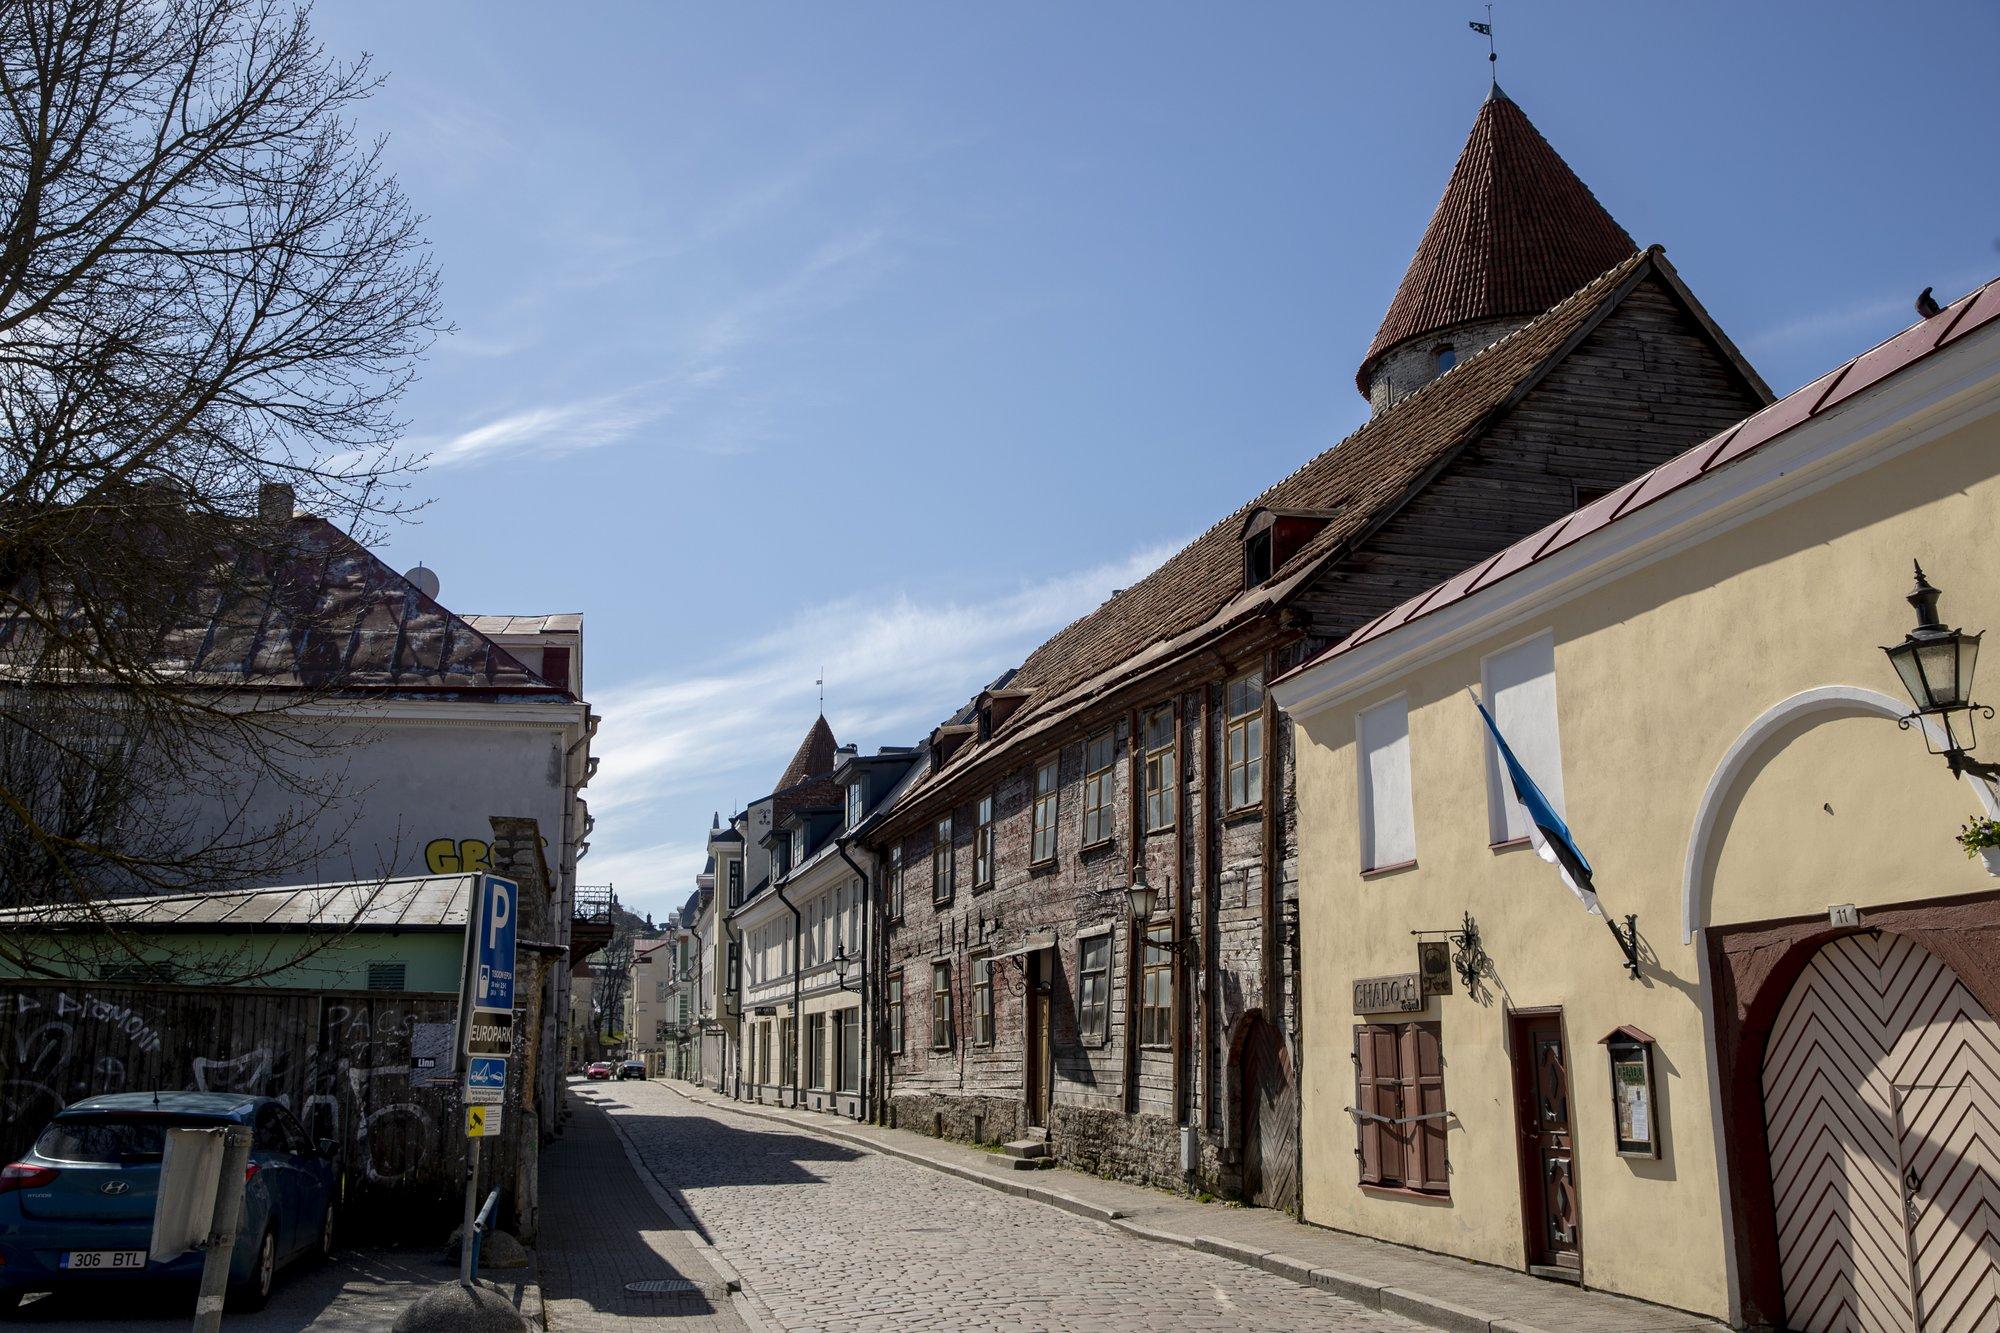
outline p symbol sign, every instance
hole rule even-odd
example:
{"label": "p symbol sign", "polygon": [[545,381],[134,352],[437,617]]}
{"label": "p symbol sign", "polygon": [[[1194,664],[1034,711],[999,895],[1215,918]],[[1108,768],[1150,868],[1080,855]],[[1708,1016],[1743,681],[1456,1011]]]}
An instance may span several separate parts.
{"label": "p symbol sign", "polygon": [[518,884],[492,875],[482,875],[472,917],[475,945],[472,1008],[511,1013],[514,1003]]}

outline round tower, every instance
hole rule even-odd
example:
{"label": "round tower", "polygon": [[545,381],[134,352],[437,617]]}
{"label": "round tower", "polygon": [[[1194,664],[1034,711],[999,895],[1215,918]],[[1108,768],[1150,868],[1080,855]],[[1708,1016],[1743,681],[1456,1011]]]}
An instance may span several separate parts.
{"label": "round tower", "polygon": [[1634,252],[1638,247],[1513,102],[1495,85],[1479,112],[1439,204],[1357,373],[1357,386],[1377,413],[1536,317]]}

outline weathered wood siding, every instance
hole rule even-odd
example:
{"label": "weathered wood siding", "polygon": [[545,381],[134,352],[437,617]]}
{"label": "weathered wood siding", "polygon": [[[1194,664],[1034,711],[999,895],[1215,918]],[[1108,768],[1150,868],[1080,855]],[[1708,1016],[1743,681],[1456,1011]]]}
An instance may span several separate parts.
{"label": "weathered wood siding", "polygon": [[1642,280],[1539,384],[1347,559],[1328,571],[1298,601],[1313,634],[1333,641],[1577,508],[1577,496],[1610,491],[1756,411],[1763,403],[1656,278]]}

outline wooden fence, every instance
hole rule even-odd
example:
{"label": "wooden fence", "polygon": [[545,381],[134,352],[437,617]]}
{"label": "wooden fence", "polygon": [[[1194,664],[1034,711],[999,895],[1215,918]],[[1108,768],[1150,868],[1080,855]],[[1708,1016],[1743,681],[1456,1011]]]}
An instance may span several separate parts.
{"label": "wooden fence", "polygon": [[[243,1092],[277,1097],[299,1117],[311,1137],[339,1144],[350,1241],[441,1241],[462,1200],[465,1153],[460,1095],[454,1083],[431,1072],[449,1068],[453,997],[387,992],[327,992],[258,988],[133,987],[66,982],[0,985],[0,1149],[10,1161],[30,1145],[51,1114],[87,1096],[109,1092],[191,1090]],[[483,1149],[482,1179],[512,1181],[517,1135],[510,1123],[506,1136]]]}

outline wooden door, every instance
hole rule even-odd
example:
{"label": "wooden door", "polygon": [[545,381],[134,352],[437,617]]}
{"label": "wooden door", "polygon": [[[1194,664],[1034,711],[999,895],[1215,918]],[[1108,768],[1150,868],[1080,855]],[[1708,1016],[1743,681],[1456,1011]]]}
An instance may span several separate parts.
{"label": "wooden door", "polygon": [[1552,1276],[1577,1277],[1581,1270],[1580,1192],[1575,1167],[1570,1076],[1559,1011],[1515,1016],[1512,1051],[1517,1099],[1520,1161],[1529,1268]]}
{"label": "wooden door", "polygon": [[1029,1127],[1046,1129],[1049,1124],[1052,1072],[1051,1012],[1052,980],[1050,969],[1053,956],[1049,951],[1039,950],[1027,955],[1025,969],[1027,976],[1026,994],[1027,1014],[1024,1036],[1024,1061],[1027,1079],[1027,1113]]}
{"label": "wooden door", "polygon": [[1882,934],[1842,937],[1817,952],[1788,993],[1766,1043],[1761,1076],[1787,1326],[1803,1333],[1844,1333],[1891,1329],[1943,1333],[2000,1328],[2000,1192],[1996,1192],[1996,1147],[2000,1145],[2000,1028],[1945,962],[1906,937]]}
{"label": "wooden door", "polygon": [[1243,1192],[1246,1200],[1258,1206],[1290,1211],[1296,1208],[1298,1196],[1298,1121],[1296,1089],[1290,1076],[1280,1033],[1262,1014],[1252,1014],[1242,1040],[1239,1073],[1241,1079]]}

